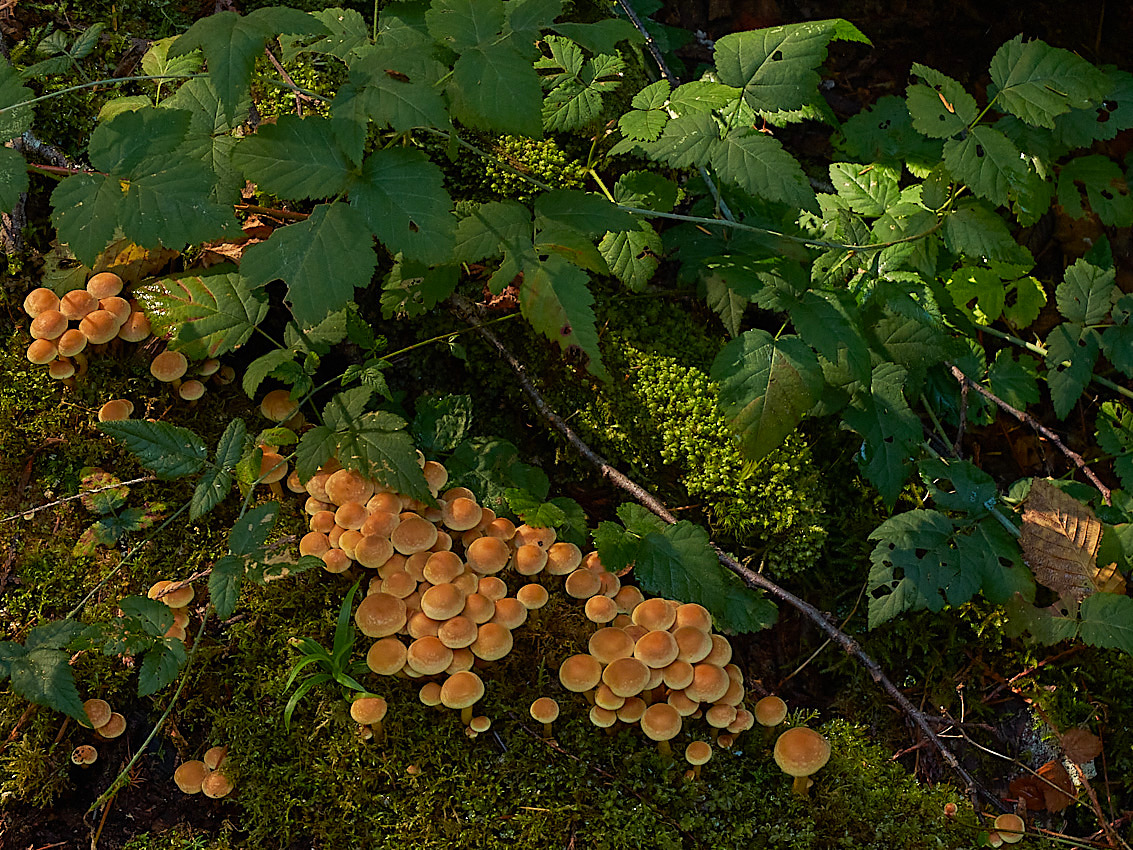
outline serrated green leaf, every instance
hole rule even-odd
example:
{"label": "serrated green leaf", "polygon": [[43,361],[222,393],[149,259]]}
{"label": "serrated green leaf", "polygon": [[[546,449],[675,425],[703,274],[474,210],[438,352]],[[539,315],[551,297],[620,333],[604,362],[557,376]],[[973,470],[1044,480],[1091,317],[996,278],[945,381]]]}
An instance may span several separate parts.
{"label": "serrated green leaf", "polygon": [[505,516],[509,511],[504,491],[510,487],[523,489],[541,499],[549,492],[549,480],[542,470],[519,461],[519,452],[515,445],[505,440],[479,437],[466,440],[458,446],[446,463],[450,476],[449,485],[467,487],[477,494],[482,504]]}
{"label": "serrated green leaf", "polygon": [[222,11],[199,19],[168,48],[167,56],[174,58],[190,53],[200,47],[208,64],[209,73],[224,105],[226,117],[230,120],[234,117],[237,103],[247,93],[256,59],[260,56],[268,39],[280,34],[293,35],[326,35],[326,29],[314,16],[290,8],[278,6],[258,9],[245,16],[229,11]]}
{"label": "serrated green leaf", "polygon": [[673,89],[668,102],[668,109],[679,116],[696,112],[704,112],[723,109],[736,103],[740,98],[740,89],[709,80],[693,80]]}
{"label": "serrated green leaf", "polygon": [[[609,275],[611,272],[603,256],[593,242],[593,236],[589,235],[564,224],[546,221],[536,235],[533,247],[537,255],[557,254],[570,263],[595,274]],[[632,227],[636,228],[638,222],[633,222]]]}
{"label": "serrated green leaf", "polygon": [[724,276],[710,273],[702,277],[705,287],[706,303],[720,318],[729,335],[734,338],[738,336],[742,327],[744,314],[751,299],[731,288]]}
{"label": "serrated green leaf", "polygon": [[533,256],[532,246],[533,232],[532,216],[527,208],[513,201],[483,203],[468,215],[461,219],[457,227],[454,254],[455,259],[462,262],[474,262],[496,256],[502,252],[520,258]]}
{"label": "serrated green leaf", "polygon": [[1101,341],[1103,352],[1112,365],[1129,377],[1133,377],[1133,325],[1124,324],[1109,327],[1101,334]]}
{"label": "serrated green leaf", "polygon": [[[554,19],[562,14],[563,0],[512,0],[505,5],[506,29],[525,41],[534,42],[540,37],[542,30],[550,26]],[[613,52],[611,51],[595,51],[599,52]]]}
{"label": "serrated green leaf", "polygon": [[962,139],[945,141],[944,146],[944,161],[951,174],[958,180],[968,185],[976,195],[988,199],[997,205],[1005,205],[1008,201],[1008,193],[1024,180],[1027,169],[1016,146],[997,130],[986,126],[978,126]]}
{"label": "serrated green leaf", "polygon": [[858,113],[841,126],[843,136],[842,145],[847,158],[860,162],[879,162],[897,166],[908,163],[912,167],[930,169],[941,162],[942,141],[927,139],[914,128],[905,100],[892,95],[887,95],[879,99],[873,106]]}
{"label": "serrated green leaf", "polygon": [[[342,430],[350,426],[352,421],[363,414],[373,394],[372,390],[366,387],[359,387],[337,393],[323,409],[323,414],[326,424],[336,430]],[[404,427],[404,421],[400,426],[391,424],[391,427]],[[391,419],[396,419],[390,415]]]}
{"label": "serrated green leaf", "polygon": [[1059,174],[1057,193],[1059,203],[1072,218],[1080,218],[1084,212],[1077,183],[1083,183],[1090,207],[1106,226],[1127,227],[1133,224],[1133,200],[1126,179],[1119,166],[1109,158],[1097,155],[1074,158],[1064,166]]}
{"label": "serrated green leaf", "polygon": [[843,414],[844,421],[864,439],[858,458],[859,465],[889,506],[893,506],[911,471],[913,450],[922,438],[920,421],[909,408],[902,391],[907,375],[906,370],[893,362],[876,367],[873,374],[870,393],[857,395]]}
{"label": "serrated green leaf", "polygon": [[451,213],[452,201],[444,187],[443,173],[419,151],[399,148],[374,151],[366,160],[360,178],[352,184],[350,190],[350,204],[362,213],[370,229],[390,252],[428,264],[440,263],[451,259],[456,222]]}
{"label": "serrated green leaf", "polygon": [[632,110],[623,114],[618,121],[618,127],[627,140],[652,142],[658,139],[664,130],[670,119],[667,113],[660,109],[645,110]]}
{"label": "serrated green leaf", "polygon": [[643,36],[628,20],[611,18],[589,23],[575,23],[571,22],[551,24],[550,29],[576,42],[585,49],[598,54],[614,53],[619,42],[627,41],[634,45],[643,42]]}
{"label": "serrated green leaf", "polygon": [[998,496],[996,484],[986,472],[964,460],[929,457],[918,462],[918,470],[937,506],[943,510],[958,511],[974,515],[986,514],[995,504]]}
{"label": "serrated green leaf", "polygon": [[647,147],[651,156],[678,168],[704,166],[711,163],[716,150],[720,143],[720,130],[711,113],[699,112],[668,120],[660,137]]}
{"label": "serrated green leaf", "polygon": [[261,124],[256,133],[240,142],[231,153],[234,165],[263,190],[283,198],[295,200],[333,197],[345,190],[352,171],[352,164],[346,154],[338,145],[330,119],[315,115],[304,117],[286,114],[279,116],[274,124]]}
{"label": "serrated green leaf", "polygon": [[285,52],[284,61],[288,61],[301,52],[307,52],[331,55],[346,62],[357,49],[370,44],[370,28],[357,10],[338,7],[331,7],[310,13],[327,29],[327,35],[303,47]]}
{"label": "serrated green leaf", "polygon": [[830,179],[839,195],[846,200],[852,210],[864,216],[875,217],[880,216],[897,201],[900,193],[898,182],[900,172],[893,167],[881,165],[872,165],[864,166],[853,163],[834,163],[829,166]]}
{"label": "serrated green leaf", "polygon": [[1028,631],[1036,641],[1047,644],[1051,644],[1074,638],[1078,631],[1078,620],[1061,611],[1057,612],[1051,608],[1041,609],[1029,604],[1020,596],[1014,596],[1004,608],[1008,618],[1004,631],[1010,637],[1018,637]]}
{"label": "serrated green leaf", "polygon": [[462,53],[454,65],[452,77],[447,89],[452,101],[452,113],[462,124],[477,129],[537,138],[542,134],[541,104],[542,90],[538,76],[531,64],[519,51],[506,43],[476,46]]}
{"label": "serrated green leaf", "polygon": [[1054,129],[1054,117],[1075,107],[1080,108],[1104,97],[1109,86],[1107,78],[1091,64],[1068,50],[1053,47],[1040,40],[1024,41],[1020,34],[999,48],[991,62],[990,75],[997,89],[996,102],[1004,109],[1030,124]]}
{"label": "serrated green leaf", "polygon": [[460,267],[452,263],[431,267],[416,261],[397,261],[383,282],[381,301],[383,317],[388,319],[398,314],[413,318],[425,315],[454,292],[460,280]]}
{"label": "serrated green leaf", "polygon": [[270,501],[249,510],[237,519],[229,533],[228,544],[232,554],[239,556],[259,556],[276,522],[281,504],[275,501]]}
{"label": "serrated green leaf", "polygon": [[207,455],[207,449],[202,439],[188,429],[162,422],[154,422],[142,420],[100,422],[97,427],[103,432],[125,444],[128,450],[146,467],[152,470],[162,479],[173,479],[194,473],[202,466]]}
{"label": "serrated green leaf", "polygon": [[83,629],[82,623],[71,619],[65,619],[56,621],[50,621],[37,626],[30,630],[24,642],[24,649],[28,652],[39,649],[65,649],[76,638]]}
{"label": "serrated green leaf", "polygon": [[1065,418],[1074,406],[1089,383],[1100,348],[1098,334],[1092,329],[1067,322],[1055,327],[1046,339],[1047,354],[1046,358],[1047,380],[1056,414],[1060,418]]}
{"label": "serrated green leaf", "polygon": [[1037,278],[1027,275],[1010,282],[1006,286],[1006,300],[1002,316],[1017,330],[1025,328],[1037,319],[1047,300],[1046,293],[1042,283]]}
{"label": "serrated green leaf", "polygon": [[92,163],[98,170],[122,176],[135,175],[146,160],[170,155],[179,147],[189,130],[193,113],[180,109],[147,107],[118,114],[111,120],[101,123],[91,135],[89,153]]}
{"label": "serrated green leaf", "polygon": [[176,680],[187,659],[187,655],[184,643],[177,638],[164,638],[143,654],[141,665],[139,669],[138,697],[147,697]]}
{"label": "serrated green leaf", "polygon": [[140,61],[143,74],[150,76],[177,76],[197,73],[203,65],[203,57],[199,52],[194,51],[172,58],[167,54],[178,36],[174,36],[152,42]]}
{"label": "serrated green leaf", "polygon": [[1089,147],[1094,140],[1107,140],[1115,138],[1118,133],[1133,126],[1133,74],[1113,67],[1101,68],[1108,81],[1108,91],[1099,104],[1072,110],[1055,118],[1055,137],[1068,149]]}
{"label": "serrated green leaf", "polygon": [[424,18],[431,37],[459,53],[481,44],[494,40],[505,24],[505,6],[500,0],[434,0]]}
{"label": "serrated green leaf", "polygon": [[321,425],[305,431],[301,437],[296,450],[296,470],[302,481],[308,481],[323,464],[333,457],[336,449],[335,432],[329,427]]}
{"label": "serrated green leaf", "polygon": [[[215,185],[209,197],[221,203],[237,203],[245,182],[244,177],[233,164],[232,154],[239,141],[232,133],[233,127],[228,121],[211,80],[200,78],[187,81],[171,96],[162,101],[160,107],[187,110],[192,116],[188,132],[178,152],[182,156],[202,164],[215,178]],[[250,100],[239,102],[238,107],[246,110],[250,105]]]}
{"label": "serrated green leaf", "polygon": [[440,397],[422,396],[417,399],[415,416],[411,428],[414,439],[423,452],[427,454],[452,451],[464,438],[471,424],[473,416],[471,395],[446,395]]}
{"label": "serrated green leaf", "polygon": [[785,150],[777,139],[752,128],[730,132],[710,149],[709,161],[722,179],[736,184],[751,194],[817,213],[819,208],[814,193],[798,161]]}
{"label": "serrated green leaf", "polygon": [[[398,132],[405,132],[417,127],[447,128],[451,126],[444,100],[436,84],[445,74],[446,68],[426,53],[409,51],[393,47],[380,47],[369,52],[351,67],[351,81],[359,87],[357,108],[379,127],[388,126]],[[340,89],[332,106],[332,114],[349,120],[350,114]]]}
{"label": "serrated green leaf", "polygon": [[918,63],[914,63],[911,70],[912,74],[924,80],[928,85],[914,84],[906,88],[906,102],[915,129],[929,138],[946,139],[961,133],[977,119],[978,109],[975,99],[967,93],[960,83],[948,76]]}
{"label": "serrated green leaf", "polygon": [[119,602],[119,607],[125,617],[135,618],[147,634],[152,637],[161,637],[171,628],[174,622],[174,616],[170,607],[160,600],[137,596],[123,597]]}
{"label": "serrated green leaf", "polygon": [[245,571],[245,560],[230,554],[223,556],[216,561],[211,570],[208,583],[210,599],[220,620],[229,619],[235,610]]}
{"label": "serrated green leaf", "polygon": [[642,208],[664,212],[671,212],[677,203],[680,191],[676,183],[660,175],[645,171],[627,171],[619,177],[612,190],[615,202],[624,206]]}
{"label": "serrated green leaf", "polygon": [[1081,621],[1080,632],[1083,641],[1091,646],[1118,649],[1133,655],[1133,598],[1119,594],[1098,592],[1090,595],[1082,603],[1079,613]]}
{"label": "serrated green leaf", "polygon": [[982,203],[974,202],[959,205],[957,209],[944,217],[943,232],[944,240],[949,250],[975,258],[985,257],[989,259],[1007,262],[1019,262],[1026,249],[1016,243],[1002,218]]}
{"label": "serrated green leaf", "polygon": [[998,320],[1003,313],[1006,295],[1004,283],[997,274],[987,268],[965,265],[954,271],[947,281],[947,290],[956,307],[981,324],[989,325]]}
{"label": "serrated green leaf", "polygon": [[534,206],[536,227],[542,229],[550,222],[562,225],[589,235],[598,235],[610,231],[618,232],[632,230],[637,224],[633,216],[599,195],[570,189],[560,189],[539,194]]}
{"label": "serrated green leaf", "polygon": [[273,349],[250,363],[246,368],[242,380],[242,387],[246,395],[250,398],[254,397],[262,381],[271,376],[275,375],[277,369],[285,364],[292,363],[297,353],[288,349]]}
{"label": "serrated green leaf", "polygon": [[432,499],[428,486],[417,460],[416,448],[409,434],[404,431],[405,421],[381,412],[364,414],[345,424],[345,428],[336,432],[337,457],[345,468],[353,469],[412,498],[431,503]]}
{"label": "serrated green leaf", "polygon": [[1102,404],[1096,420],[1096,437],[1100,448],[1114,458],[1114,470],[1120,479],[1124,490],[1133,491],[1133,413],[1116,402],[1108,401]]}
{"label": "serrated green leaf", "polygon": [[949,558],[949,544],[953,535],[953,524],[944,514],[931,510],[916,509],[889,518],[870,534],[869,539],[878,541],[870,555],[872,564],[867,587],[869,598],[868,622],[871,629],[906,611],[925,608],[939,612],[954,594],[960,603],[970,597],[973,589],[957,567]]}
{"label": "serrated green leaf", "polygon": [[937,241],[933,233],[938,227],[936,216],[919,205],[912,203],[899,203],[887,209],[883,215],[874,222],[871,229],[874,243],[892,243],[880,251],[876,260],[878,274],[892,277],[894,272],[914,270],[927,279],[936,277]]}
{"label": "serrated green leaf", "polygon": [[174,334],[169,347],[181,351],[191,360],[219,357],[241,346],[267,314],[268,306],[266,295],[252,289],[231,266],[223,266],[201,273],[159,279],[134,289],[134,295],[148,315],[152,326],[159,335]]}
{"label": "serrated green leaf", "polygon": [[0,140],[6,141],[20,135],[31,127],[33,119],[33,107],[22,105],[36,96],[32,90],[22,84],[19,74],[13,69],[5,57],[0,57]]}
{"label": "serrated green leaf", "polygon": [[589,537],[588,519],[584,510],[578,502],[568,497],[556,497],[549,500],[550,504],[558,508],[563,513],[563,520],[556,526],[558,539],[566,542],[570,542],[581,547],[587,544]]}
{"label": "serrated green leaf", "polygon": [[89,722],[76,686],[72,669],[69,664],[70,653],[59,649],[45,648],[26,650],[18,644],[0,641],[0,678],[7,676],[15,693],[31,702],[62,712],[85,726]]}
{"label": "serrated green leaf", "polygon": [[1040,395],[1037,382],[1037,370],[1032,359],[1025,357],[1017,361],[1009,349],[1003,349],[998,353],[988,372],[989,385],[993,393],[1012,406],[1022,410],[1039,401]]}
{"label": "serrated green leaf", "polygon": [[17,204],[22,193],[27,192],[29,185],[29,180],[26,161],[18,151],[5,147],[0,147],[0,211],[6,212],[12,210]]}
{"label": "serrated green leaf", "polygon": [[231,472],[235,467],[240,458],[246,433],[246,427],[243,419],[233,419],[226,428],[218,442],[215,457],[215,465],[207,468],[195,488],[190,505],[190,519],[195,520],[207,513],[224,499],[230,491],[233,480]]}
{"label": "serrated green leaf", "polygon": [[601,360],[595,317],[591,308],[593,297],[589,291],[587,273],[557,256],[551,256],[546,261],[532,264],[525,268],[524,279],[519,295],[521,312],[533,328],[558,344],[565,354],[575,353],[580,356],[589,371],[596,376],[605,377],[605,370]]}
{"label": "serrated green leaf", "polygon": [[731,428],[738,433],[744,456],[753,461],[763,458],[782,442],[819,398],[823,388],[822,368],[813,350],[797,337],[788,335],[774,339],[763,330],[749,330],[725,346],[712,364],[711,378],[720,385],[719,405]]}
{"label": "serrated green leaf", "polygon": [[566,521],[566,513],[556,505],[538,500],[525,491],[517,488],[507,488],[504,492],[510,508],[524,523],[533,527],[556,527]]}
{"label": "serrated green leaf", "polygon": [[571,41],[562,37],[548,36],[544,40],[553,55],[549,58],[540,58],[534,65],[542,73],[542,85],[547,91],[542,110],[543,125],[546,130],[561,131],[579,130],[601,116],[603,94],[613,90],[620,84],[625,65],[619,57],[600,55],[584,61],[580,48]]}
{"label": "serrated green leaf", "polygon": [[826,58],[828,43],[833,40],[849,40],[869,43],[868,39],[850,23],[841,19],[830,19],[729,34],[716,41],[714,58],[721,83],[742,89],[744,100],[755,110],[775,111],[796,109],[806,105],[820,82],[816,69]]}
{"label": "serrated green leaf", "polygon": [[61,181],[51,193],[52,219],[60,240],[66,244],[77,259],[91,267],[101,252],[113,239],[118,226],[115,208],[122,196],[119,181],[107,175],[75,174]]}
{"label": "serrated green leaf", "polygon": [[1082,325],[1096,325],[1106,317],[1120,293],[1115,284],[1115,268],[1102,269],[1080,258],[1064,272],[1064,281],[1056,288],[1056,300],[1059,311],[1067,321]]}

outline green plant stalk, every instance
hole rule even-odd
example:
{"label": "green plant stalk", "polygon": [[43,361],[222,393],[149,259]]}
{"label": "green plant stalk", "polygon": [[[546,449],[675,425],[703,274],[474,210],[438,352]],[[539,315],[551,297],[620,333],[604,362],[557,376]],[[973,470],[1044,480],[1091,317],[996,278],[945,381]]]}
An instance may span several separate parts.
{"label": "green plant stalk", "polygon": [[185,79],[208,78],[207,72],[198,74],[168,75],[151,75],[101,79],[65,88],[21,102],[4,107],[0,107],[0,114],[15,109],[28,106],[75,91],[107,85],[128,83],[140,81],[148,81],[170,79]]}
{"label": "green plant stalk", "polygon": [[188,679],[187,674],[195,658],[202,637],[213,608],[210,602],[201,617],[201,622],[195,637],[193,646],[180,673],[180,681],[166,709],[146,738],[129,761],[111,783],[109,787],[91,804],[87,811],[89,815],[108,802],[126,782],[132,767],[136,764],[168,719]]}

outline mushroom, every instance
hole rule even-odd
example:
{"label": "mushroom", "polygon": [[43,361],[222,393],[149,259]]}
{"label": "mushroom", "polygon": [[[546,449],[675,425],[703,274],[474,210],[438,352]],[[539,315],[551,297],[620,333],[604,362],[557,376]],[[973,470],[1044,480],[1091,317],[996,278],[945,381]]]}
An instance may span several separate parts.
{"label": "mushroom", "polygon": [[205,765],[209,770],[216,770],[220,768],[224,762],[227,756],[228,750],[227,746],[220,745],[212,747],[206,751],[202,758]]}
{"label": "mushroom", "polygon": [[461,722],[466,725],[472,720],[472,707],[484,694],[485,690],[484,685],[479,676],[470,671],[461,671],[450,676],[441,687],[441,701],[446,707],[461,710]]}
{"label": "mushroom", "polygon": [[778,696],[771,695],[762,698],[755,704],[753,713],[756,721],[765,728],[765,735],[769,740],[774,728],[785,720],[788,708],[785,702]]}
{"label": "mushroom", "polygon": [[192,403],[202,398],[205,392],[205,387],[203,383],[195,378],[182,383],[178,390],[178,393],[181,399]]}
{"label": "mushroom", "polygon": [[643,732],[652,740],[657,741],[659,752],[666,757],[671,757],[672,751],[668,741],[681,732],[682,722],[681,716],[675,708],[667,703],[657,703],[647,707],[639,722]]}
{"label": "mushroom", "polygon": [[190,794],[200,793],[203,780],[210,774],[210,770],[202,760],[188,760],[178,766],[173,775],[174,782],[183,793]]}
{"label": "mushroom", "polygon": [[552,738],[551,725],[558,718],[560,710],[557,702],[549,697],[540,697],[533,702],[530,708],[530,713],[533,719],[543,724],[544,738]]}
{"label": "mushroom", "polygon": [[106,723],[96,728],[96,734],[102,738],[108,740],[121,736],[125,730],[126,726],[126,721],[124,716],[120,713],[114,712]]}
{"label": "mushroom", "polygon": [[107,701],[97,698],[93,698],[85,701],[83,706],[89,720],[91,728],[96,729],[104,725],[110,720],[112,713],[112,709],[110,705]]}
{"label": "mushroom", "polygon": [[36,318],[39,314],[48,310],[59,310],[60,299],[51,289],[44,287],[38,287],[29,292],[25,298],[23,304],[24,311],[32,318]]}
{"label": "mushroom", "polygon": [[113,272],[102,272],[93,275],[86,283],[86,291],[97,299],[116,297],[121,293],[124,285],[122,278]]}
{"label": "mushroom", "polygon": [[350,715],[358,724],[370,727],[376,737],[380,739],[382,735],[382,727],[381,723],[387,713],[388,707],[386,700],[379,696],[364,696],[356,699],[351,703]]}
{"label": "mushroom", "polygon": [[686,761],[693,766],[692,774],[692,778],[699,778],[701,773],[701,767],[711,759],[712,753],[711,745],[706,742],[697,740],[692,742],[686,747],[685,754]]}
{"label": "mushroom", "polygon": [[150,371],[152,376],[160,381],[173,384],[174,390],[180,386],[180,379],[188,369],[188,361],[184,354],[178,351],[166,350],[160,354],[151,362]]}
{"label": "mushroom", "polygon": [[1013,813],[1006,813],[997,816],[994,822],[995,829],[1004,843],[1011,844],[1018,843],[1023,839],[1025,832],[1025,824],[1022,818]]}
{"label": "mushroom", "polygon": [[221,798],[228,795],[233,789],[233,784],[229,778],[223,773],[219,771],[215,771],[208,774],[203,780],[201,784],[201,791],[207,797],[215,799]]}
{"label": "mushroom", "polygon": [[820,733],[802,726],[789,729],[780,735],[774,746],[773,757],[778,766],[786,773],[794,777],[793,792],[800,796],[807,797],[808,777],[820,769],[828,762],[831,750],[829,743]]}
{"label": "mushroom", "polygon": [[112,399],[103,404],[98,413],[98,419],[100,422],[113,421],[118,421],[128,419],[134,410],[134,406],[132,402],[126,399]]}
{"label": "mushroom", "polygon": [[89,766],[97,760],[97,752],[96,748],[90,745],[78,745],[73,751],[71,755],[71,760],[73,764],[84,768]]}

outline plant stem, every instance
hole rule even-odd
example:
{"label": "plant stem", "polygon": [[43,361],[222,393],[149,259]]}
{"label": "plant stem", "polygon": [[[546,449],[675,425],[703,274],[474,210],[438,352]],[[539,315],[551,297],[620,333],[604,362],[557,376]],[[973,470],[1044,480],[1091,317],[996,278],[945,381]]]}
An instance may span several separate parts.
{"label": "plant stem", "polygon": [[106,85],[152,80],[207,78],[207,73],[196,74],[152,75],[102,79],[68,87],[24,101],[4,107],[0,107],[0,116],[8,111],[28,106],[75,91]]}

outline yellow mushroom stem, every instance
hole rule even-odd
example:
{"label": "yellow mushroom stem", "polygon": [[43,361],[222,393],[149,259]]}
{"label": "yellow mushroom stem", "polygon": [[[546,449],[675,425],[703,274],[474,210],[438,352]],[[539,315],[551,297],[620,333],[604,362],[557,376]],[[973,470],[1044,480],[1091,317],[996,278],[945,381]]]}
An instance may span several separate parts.
{"label": "yellow mushroom stem", "polygon": [[369,725],[373,733],[375,741],[380,742],[383,740],[384,729],[381,721],[378,721]]}
{"label": "yellow mushroom stem", "polygon": [[548,722],[543,724],[543,735],[546,739],[552,738],[552,723]]}
{"label": "yellow mushroom stem", "polygon": [[801,797],[808,797],[808,792],[813,782],[808,776],[797,776],[793,778],[793,784],[792,789],[795,794]]}
{"label": "yellow mushroom stem", "polygon": [[667,759],[672,759],[672,751],[668,740],[659,740],[657,743],[659,753]]}
{"label": "yellow mushroom stem", "polygon": [[470,724],[473,714],[473,707],[470,705],[461,709],[461,721],[463,725],[467,726]]}

